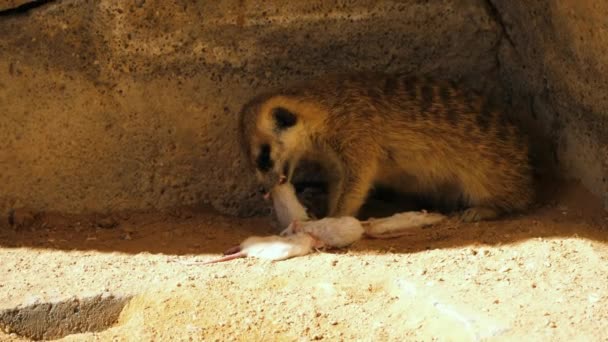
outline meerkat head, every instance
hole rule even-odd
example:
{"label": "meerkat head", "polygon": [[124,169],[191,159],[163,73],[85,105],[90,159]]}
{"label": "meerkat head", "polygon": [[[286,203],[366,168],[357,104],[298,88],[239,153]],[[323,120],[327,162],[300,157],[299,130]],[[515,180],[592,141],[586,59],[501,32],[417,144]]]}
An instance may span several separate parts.
{"label": "meerkat head", "polygon": [[263,190],[266,194],[276,185],[290,179],[299,159],[308,147],[309,142],[307,122],[302,112],[307,107],[296,99],[283,96],[265,96],[258,97],[245,104],[240,114],[240,135],[242,148],[250,164],[255,170],[256,176]]}

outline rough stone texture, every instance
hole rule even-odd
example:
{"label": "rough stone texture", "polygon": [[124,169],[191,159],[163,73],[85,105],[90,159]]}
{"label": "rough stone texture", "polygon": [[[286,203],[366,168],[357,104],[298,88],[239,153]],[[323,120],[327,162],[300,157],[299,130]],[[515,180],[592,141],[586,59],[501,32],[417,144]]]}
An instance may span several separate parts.
{"label": "rough stone texture", "polygon": [[15,308],[0,311],[0,326],[9,332],[36,340],[42,340],[57,339],[70,334],[100,331],[107,329],[116,323],[122,310],[130,299],[129,297],[116,297],[107,292],[102,294],[86,298],[74,296],[62,302],[40,302],[41,297],[34,296],[30,298],[33,303]]}
{"label": "rough stone texture", "polygon": [[0,11],[2,11],[14,8],[29,2],[26,0],[0,0]]}
{"label": "rough stone texture", "polygon": [[32,209],[71,212],[156,208],[207,203],[228,214],[248,214],[260,209],[260,199],[254,194],[250,174],[245,172],[235,137],[237,112],[246,99],[265,87],[328,72],[364,69],[425,72],[467,81],[481,88],[495,86],[496,70],[495,48],[499,38],[499,28],[489,14],[487,4],[476,0],[404,1],[353,1],[336,3],[324,1],[232,1],[72,1],[67,0],[50,3],[25,15],[0,17],[0,164],[0,215],[13,208],[28,207]]}
{"label": "rough stone texture", "polygon": [[608,20],[608,3],[590,0],[574,1],[560,1],[542,0],[521,2],[492,0],[498,13],[496,17],[503,23],[505,34],[499,52],[502,80],[513,95],[513,101],[529,108],[556,143],[556,157],[564,174],[582,181],[585,186],[603,198],[604,204],[608,208]]}
{"label": "rough stone texture", "polygon": [[[527,3],[471,0],[415,1],[357,1],[342,3],[288,1],[265,4],[241,0],[202,3],[151,1],[63,1],[54,1],[22,15],[0,17],[0,149],[0,216],[6,217],[12,209],[51,210],[71,212],[158,208],[208,203],[225,213],[246,215],[260,211],[260,198],[253,193],[252,175],[246,172],[235,140],[237,111],[246,99],[266,87],[330,72],[366,69],[430,73],[464,81],[479,88],[506,87],[516,112],[534,121],[556,142],[556,158],[565,174],[580,180],[608,203],[608,27],[608,5],[595,1],[563,2],[540,0]],[[27,3],[23,1],[0,1],[0,11]]]}

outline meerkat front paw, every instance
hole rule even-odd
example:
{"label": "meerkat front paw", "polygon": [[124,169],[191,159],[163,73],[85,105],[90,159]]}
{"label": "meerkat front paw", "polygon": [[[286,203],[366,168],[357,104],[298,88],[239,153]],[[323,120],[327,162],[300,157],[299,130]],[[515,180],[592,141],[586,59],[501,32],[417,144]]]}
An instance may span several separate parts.
{"label": "meerkat front paw", "polygon": [[467,209],[463,212],[461,216],[461,220],[468,223],[494,219],[498,216],[498,212],[493,209],[485,207],[472,207]]}

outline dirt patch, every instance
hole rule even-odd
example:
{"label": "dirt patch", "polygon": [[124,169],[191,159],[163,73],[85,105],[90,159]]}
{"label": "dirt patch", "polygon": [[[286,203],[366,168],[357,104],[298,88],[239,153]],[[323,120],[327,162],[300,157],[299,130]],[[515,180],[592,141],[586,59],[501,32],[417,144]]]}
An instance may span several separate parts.
{"label": "dirt patch", "polygon": [[[558,193],[549,203],[526,214],[492,222],[465,224],[452,220],[432,228],[412,230],[410,235],[390,240],[363,240],[345,250],[325,252],[277,263],[246,259],[205,266],[187,265],[181,261],[209,260],[248,236],[274,233],[267,218],[237,219],[206,212],[185,209],[168,214],[154,213],[116,214],[114,228],[101,228],[94,217],[39,216],[29,229],[0,229],[0,296],[7,305],[17,305],[36,292],[46,297],[59,296],[52,291],[73,295],[106,289],[113,293],[132,294],[132,298],[121,312],[116,325],[105,330],[66,336],[63,340],[224,340],[430,340],[516,340],[600,340],[608,337],[608,290],[605,285],[608,275],[608,216],[597,199],[576,185],[558,185]],[[0,338],[19,340],[18,335],[0,334]]]}
{"label": "dirt patch", "polygon": [[94,297],[80,299],[76,298],[58,303],[41,303],[36,299],[36,303],[23,307],[0,311],[0,328],[7,333],[36,340],[42,340],[57,339],[71,334],[101,331],[110,327],[116,323],[119,315],[130,298],[117,298],[108,293],[104,293]]}

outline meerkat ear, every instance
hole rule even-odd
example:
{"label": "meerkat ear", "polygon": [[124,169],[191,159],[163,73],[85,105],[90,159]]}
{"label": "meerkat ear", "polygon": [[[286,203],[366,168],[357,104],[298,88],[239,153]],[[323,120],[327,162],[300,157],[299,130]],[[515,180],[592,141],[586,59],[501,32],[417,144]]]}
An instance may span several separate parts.
{"label": "meerkat ear", "polygon": [[282,107],[278,107],[273,109],[272,113],[276,123],[276,127],[280,130],[286,129],[295,125],[298,119],[296,115],[290,111]]}

